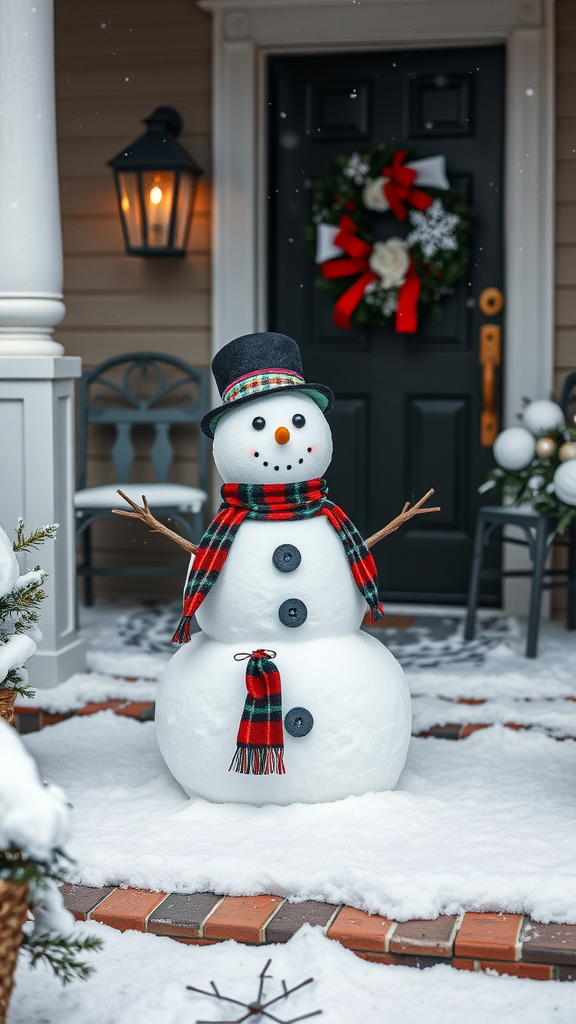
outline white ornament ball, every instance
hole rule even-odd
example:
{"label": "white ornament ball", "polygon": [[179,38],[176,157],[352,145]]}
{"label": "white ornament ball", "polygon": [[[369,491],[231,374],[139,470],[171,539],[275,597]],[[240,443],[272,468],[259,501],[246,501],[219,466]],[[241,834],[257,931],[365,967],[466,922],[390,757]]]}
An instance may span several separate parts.
{"label": "white ornament ball", "polygon": [[523,412],[523,424],[530,432],[536,436],[548,433],[563,426],[565,421],[563,411],[555,402],[547,400],[537,400],[530,403]]}
{"label": "white ornament ball", "polygon": [[496,439],[493,446],[493,454],[498,465],[507,470],[518,470],[526,467],[533,459],[535,452],[535,443],[533,435],[523,427],[512,427],[501,432]]}
{"label": "white ornament ball", "polygon": [[576,458],[576,442],[564,442],[561,446],[558,452],[558,457],[561,462],[567,462]]}
{"label": "white ornament ball", "polygon": [[556,469],[553,480],[556,496],[563,502],[569,505],[576,506],[576,460],[572,460],[563,463]]}

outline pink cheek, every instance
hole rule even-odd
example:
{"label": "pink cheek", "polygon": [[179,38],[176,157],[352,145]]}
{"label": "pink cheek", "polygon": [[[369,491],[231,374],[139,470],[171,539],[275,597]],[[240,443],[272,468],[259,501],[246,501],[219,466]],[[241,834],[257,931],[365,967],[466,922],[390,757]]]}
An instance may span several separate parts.
{"label": "pink cheek", "polygon": [[311,446],[307,448],[307,452],[312,454],[316,452],[316,450],[317,450],[315,446]]}
{"label": "pink cheek", "polygon": [[254,457],[255,457],[256,451],[256,449],[250,449],[249,452],[249,456]]}

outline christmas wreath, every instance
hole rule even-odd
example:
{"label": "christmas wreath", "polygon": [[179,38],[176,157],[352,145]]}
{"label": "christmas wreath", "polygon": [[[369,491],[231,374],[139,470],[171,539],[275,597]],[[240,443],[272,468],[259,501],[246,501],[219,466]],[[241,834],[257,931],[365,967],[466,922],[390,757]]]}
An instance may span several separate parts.
{"label": "christmas wreath", "polygon": [[[474,210],[447,181],[443,155],[419,159],[415,151],[398,149],[379,143],[363,154],[339,155],[313,186],[311,220],[305,231],[310,254],[321,269],[320,283],[335,301],[333,316],[336,325],[350,329],[352,319],[361,324],[381,325],[394,318],[396,331],[409,334],[417,331],[418,315],[427,309],[435,319],[441,319],[440,299],[454,291],[454,285],[465,273],[468,263],[467,240]],[[372,233],[386,234],[391,216],[410,229],[379,240]]]}

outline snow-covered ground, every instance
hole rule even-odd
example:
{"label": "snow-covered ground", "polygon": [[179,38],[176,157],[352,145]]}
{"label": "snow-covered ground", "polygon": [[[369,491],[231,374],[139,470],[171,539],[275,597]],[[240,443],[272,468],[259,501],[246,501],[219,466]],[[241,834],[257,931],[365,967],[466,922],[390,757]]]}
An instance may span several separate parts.
{"label": "snow-covered ground", "polygon": [[573,855],[576,832],[576,743],[559,742],[539,732],[515,732],[497,725],[458,742],[413,737],[406,766],[396,791],[353,797],[333,804],[254,807],[189,800],[169,773],[157,748],[154,724],[137,722],[106,711],[93,716],[76,717],[25,738],[27,747],[39,763],[42,776],[64,786],[73,806],[70,852],[77,862],[74,879],[91,885],[121,884],[164,891],[212,891],[232,895],[263,893],[348,904],[402,920],[470,910],[496,910],[530,913],[539,920],[576,921],[576,862]]}
{"label": "snow-covered ground", "polygon": [[43,966],[32,972],[22,957],[7,1024],[191,1024],[195,1021],[238,1020],[242,1009],[185,990],[187,985],[208,989],[212,979],[222,993],[250,1002],[257,995],[257,979],[269,956],[272,960],[264,994],[268,999],[280,994],[282,978],[290,987],[312,976],[315,982],[270,1008],[283,1021],[321,1008],[323,1014],[316,1019],[324,1024],[382,1024],[383,1020],[401,1024],[486,1024],[572,1024],[576,1018],[576,985],[536,981],[458,971],[442,964],[422,971],[409,968],[368,963],[307,925],[288,944],[256,948],[229,942],[207,947],[187,947],[170,939],[134,932],[118,933],[101,925],[90,923],[79,926],[80,931],[99,935],[105,942],[103,951],[90,957],[98,970],[88,982],[74,982],[64,990]]}
{"label": "snow-covered ground", "polygon": [[[29,750],[38,759],[42,776],[64,786],[73,806],[70,852],[77,860],[76,879],[91,884],[117,883],[161,890],[212,890],[233,895],[263,892],[341,902],[402,919],[482,909],[528,912],[538,919],[576,922],[576,863],[573,856],[576,827],[576,743],[558,742],[538,729],[576,736],[576,681],[576,637],[555,623],[543,623],[540,658],[526,661],[522,626],[493,618],[482,621],[478,642],[464,646],[458,620],[417,621],[411,630],[378,629],[377,633],[404,664],[412,693],[415,732],[446,722],[514,722],[536,726],[529,732],[515,732],[498,725],[458,742],[414,737],[397,791],[349,799],[334,805],[257,808],[189,800],[167,771],[157,748],[153,723],[140,723],[108,713],[76,718],[24,738]],[[180,1024],[184,1021],[236,1019],[240,1012],[186,991],[187,983],[206,988],[213,978],[225,992],[245,1000],[255,998],[257,977],[269,955],[273,959],[266,991],[275,996],[284,977],[290,985],[313,975],[316,981],[276,1010],[283,1020],[322,1008],[325,1024],[369,1024],[391,1018],[397,1024],[459,1024],[464,1015],[468,1024],[571,1024],[576,1018],[576,986],[475,974],[440,965],[424,971],[366,963],[308,926],[284,946],[253,948],[229,942],[207,947],[187,947],[165,938],[131,932],[122,934],[91,922],[77,927],[105,938],[104,951],[92,957],[98,972],[86,983],[76,982],[65,989],[42,967],[32,972],[22,956],[8,1024]],[[153,701],[158,681],[171,652],[170,631],[179,609],[107,608],[82,611],[91,672],[41,695],[46,710],[65,711],[111,697]],[[485,701],[473,705],[455,703],[461,698]]]}
{"label": "snow-covered ground", "polygon": [[[473,647],[471,664],[456,623],[377,632],[408,663],[407,674],[413,695],[415,732],[451,721],[500,723],[460,741],[412,738],[407,764],[396,790],[324,805],[256,808],[244,805],[212,805],[200,799],[189,800],[167,770],[157,748],[154,726],[115,716],[112,712],[72,719],[25,738],[30,752],[38,759],[42,775],[64,787],[74,807],[70,851],[77,861],[76,880],[95,885],[120,884],[166,891],[210,890],[232,895],[270,892],[291,898],[328,900],[403,919],[472,910],[524,911],[543,921],[576,922],[576,862],[573,855],[576,832],[576,743],[557,741],[542,728],[563,736],[576,732],[576,687],[576,637],[555,623],[543,624],[540,658],[529,661],[523,657],[523,635],[517,624],[492,619],[483,628],[487,643]],[[91,652],[112,659],[121,655],[165,662],[170,655],[170,622],[176,608],[117,611],[106,609],[92,616]],[[145,667],[146,680],[129,681],[97,673],[76,677],[56,690],[42,692],[42,703],[50,710],[67,710],[88,701],[127,696],[139,701],[155,697],[151,666]],[[507,721],[536,726],[530,731],[514,732],[501,726]],[[473,705],[455,703],[461,697],[486,701]]]}

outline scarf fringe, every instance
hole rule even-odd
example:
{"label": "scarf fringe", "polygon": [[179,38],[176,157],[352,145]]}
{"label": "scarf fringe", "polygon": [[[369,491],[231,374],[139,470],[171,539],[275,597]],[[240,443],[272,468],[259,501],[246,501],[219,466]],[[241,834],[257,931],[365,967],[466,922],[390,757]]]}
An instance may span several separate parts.
{"label": "scarf fringe", "polygon": [[370,621],[373,626],[379,618],[384,617],[385,613],[382,604],[378,603],[377,605],[370,608]]}
{"label": "scarf fringe", "polygon": [[283,758],[283,746],[257,746],[238,744],[237,749],[231,763],[229,770],[244,774],[262,775],[273,774],[285,775],[285,768]]}
{"label": "scarf fringe", "polygon": [[172,643],[184,644],[190,642],[190,630],[193,616],[184,616],[181,619],[176,631],[172,639]]}

